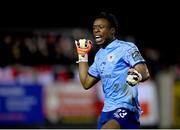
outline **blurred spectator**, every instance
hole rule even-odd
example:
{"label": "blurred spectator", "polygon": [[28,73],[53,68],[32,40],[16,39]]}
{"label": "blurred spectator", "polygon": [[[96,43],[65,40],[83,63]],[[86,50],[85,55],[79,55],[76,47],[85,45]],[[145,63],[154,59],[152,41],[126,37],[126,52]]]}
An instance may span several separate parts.
{"label": "blurred spectator", "polygon": [[5,35],[2,39],[2,40],[0,44],[0,66],[2,67],[6,67],[4,66],[10,65],[14,63],[14,59],[12,51],[13,37],[10,35],[9,34]]}
{"label": "blurred spectator", "polygon": [[73,50],[72,52],[73,48],[73,41],[68,37],[61,35],[63,36],[59,36],[55,44],[55,62],[56,64],[69,65],[74,64],[74,58],[75,56],[73,54]]}
{"label": "blurred spectator", "polygon": [[148,69],[149,67],[150,74],[152,79],[154,79],[156,74],[160,71],[160,64],[159,60],[160,58],[160,54],[158,50],[154,48],[149,47],[145,47],[147,48],[144,48],[143,53],[145,54],[143,54],[145,59],[147,63]]}
{"label": "blurred spectator", "polygon": [[48,63],[46,64],[54,64],[54,62],[55,50],[54,52],[55,47],[56,37],[54,33],[50,32],[47,36],[46,39],[47,37],[46,42],[49,54],[48,59]]}
{"label": "blurred spectator", "polygon": [[22,64],[25,65],[30,65],[32,66],[37,64],[38,60],[41,60],[36,56],[38,56],[37,51],[38,51],[37,48],[36,44],[34,43],[32,37],[27,36],[27,37],[24,38],[22,43],[21,46],[21,52]]}
{"label": "blurred spectator", "polygon": [[36,42],[38,50],[38,56],[39,64],[44,65],[42,64],[46,64],[50,61],[48,60],[49,58],[49,52],[45,37],[43,36],[37,36],[37,42]]}
{"label": "blurred spectator", "polygon": [[21,64],[22,62],[22,49],[21,46],[22,48],[21,44],[22,46],[21,42],[22,42],[20,37],[16,37],[12,45],[12,52],[15,60],[15,64]]}

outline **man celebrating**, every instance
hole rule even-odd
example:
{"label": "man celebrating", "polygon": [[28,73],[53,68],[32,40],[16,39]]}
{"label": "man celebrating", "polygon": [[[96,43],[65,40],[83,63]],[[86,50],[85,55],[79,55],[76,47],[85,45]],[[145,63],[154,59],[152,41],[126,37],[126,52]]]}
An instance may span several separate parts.
{"label": "man celebrating", "polygon": [[104,102],[104,106],[98,124],[98,129],[115,129],[120,128],[124,129],[129,128],[140,128],[140,124],[139,119],[141,112],[140,106],[138,100],[138,93],[137,86],[138,88],[138,83],[147,80],[149,77],[149,72],[144,60],[135,44],[130,42],[127,42],[117,39],[116,35],[118,30],[118,24],[116,19],[114,15],[102,12],[95,19],[93,23],[93,34],[96,44],[101,47],[96,54],[93,63],[89,68],[88,63],[88,53],[91,49],[92,45],[91,41],[86,39],[82,39],[75,41],[77,52],[78,54],[79,74],[82,85],[86,90],[94,86],[97,82],[101,80],[104,94],[105,95]]}

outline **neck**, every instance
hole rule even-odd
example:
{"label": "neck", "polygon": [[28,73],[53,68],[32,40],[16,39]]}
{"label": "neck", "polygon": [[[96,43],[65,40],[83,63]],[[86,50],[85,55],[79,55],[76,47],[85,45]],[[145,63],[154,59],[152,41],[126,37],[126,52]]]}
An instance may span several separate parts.
{"label": "neck", "polygon": [[103,44],[99,46],[102,48],[106,48],[106,46],[110,44],[110,43],[116,39],[115,37],[113,38],[108,40]]}

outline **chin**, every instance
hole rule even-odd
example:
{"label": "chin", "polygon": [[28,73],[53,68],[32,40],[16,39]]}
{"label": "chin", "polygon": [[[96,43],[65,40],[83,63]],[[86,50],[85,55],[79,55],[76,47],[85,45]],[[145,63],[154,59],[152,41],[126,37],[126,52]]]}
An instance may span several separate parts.
{"label": "chin", "polygon": [[104,41],[100,41],[95,43],[98,45],[103,45],[104,43]]}

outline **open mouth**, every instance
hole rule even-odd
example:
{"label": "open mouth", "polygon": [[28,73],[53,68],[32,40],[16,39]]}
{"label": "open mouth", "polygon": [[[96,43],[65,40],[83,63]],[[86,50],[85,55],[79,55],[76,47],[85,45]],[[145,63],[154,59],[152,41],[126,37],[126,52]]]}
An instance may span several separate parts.
{"label": "open mouth", "polygon": [[102,41],[102,37],[100,36],[95,36],[95,41],[98,42]]}

